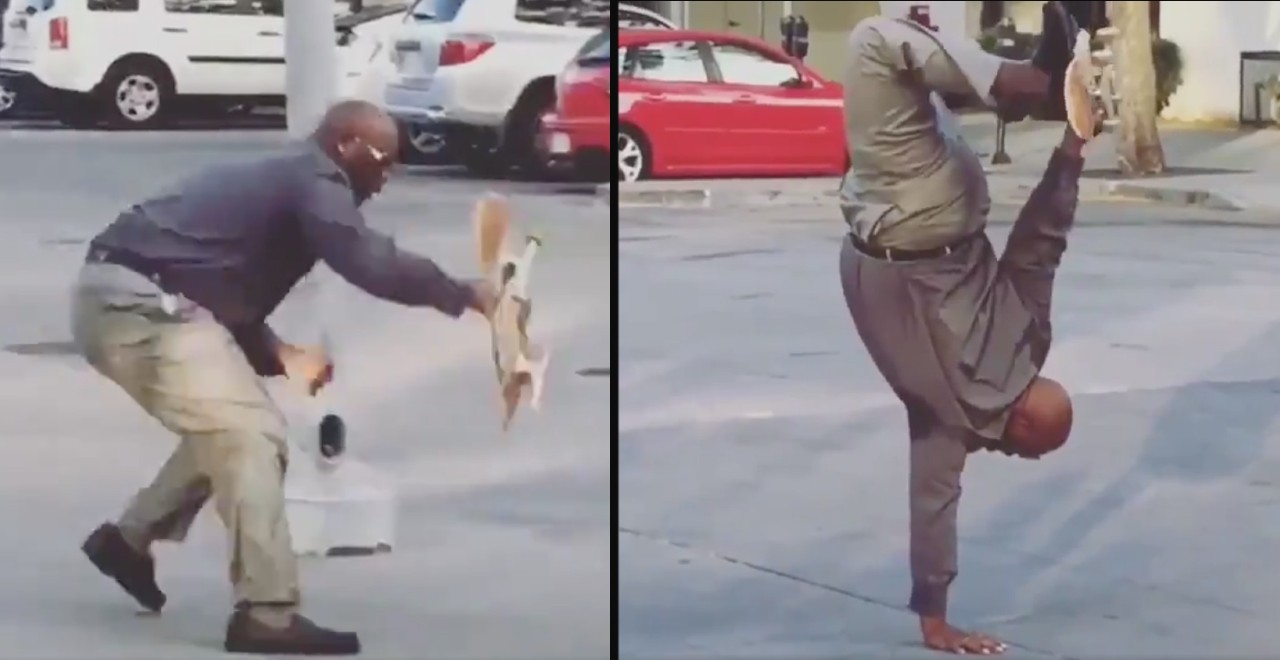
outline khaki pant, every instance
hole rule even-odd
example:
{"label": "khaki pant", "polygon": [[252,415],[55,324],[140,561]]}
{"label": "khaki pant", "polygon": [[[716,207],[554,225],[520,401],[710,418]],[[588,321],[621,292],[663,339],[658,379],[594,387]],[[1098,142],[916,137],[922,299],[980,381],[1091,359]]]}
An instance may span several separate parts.
{"label": "khaki pant", "polygon": [[127,392],[143,409],[180,438],[178,446],[150,485],[139,491],[118,521],[125,538],[141,550],[157,540],[182,541],[199,511],[210,497],[230,534],[231,575],[236,603],[291,609],[299,600],[297,565],[284,512],[283,474],[287,457],[286,422],[229,332],[204,310],[184,300],[167,297],[152,281],[119,266],[88,263],[82,271],[73,297],[73,334],[80,351],[92,366]]}

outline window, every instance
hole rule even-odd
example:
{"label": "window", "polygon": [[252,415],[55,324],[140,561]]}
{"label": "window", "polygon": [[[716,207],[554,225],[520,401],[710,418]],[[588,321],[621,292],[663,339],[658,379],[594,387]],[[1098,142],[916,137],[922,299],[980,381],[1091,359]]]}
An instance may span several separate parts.
{"label": "window", "polygon": [[135,12],[139,10],[139,0],[89,0],[88,7],[89,11],[112,12]]}
{"label": "window", "polygon": [[610,58],[612,49],[611,33],[607,29],[589,39],[575,54],[575,60],[580,63],[585,62],[603,61],[607,62]]}
{"label": "window", "polygon": [[705,83],[709,81],[705,63],[702,57],[702,44],[695,42],[661,42],[629,48],[623,61],[623,76],[637,80],[678,83]]}
{"label": "window", "polygon": [[466,0],[421,0],[412,7],[411,14],[415,22],[446,23],[454,20]]}
{"label": "window", "polygon": [[166,11],[177,13],[251,16],[283,15],[283,3],[277,0],[165,0]]}
{"label": "window", "polygon": [[523,22],[596,28],[608,28],[611,24],[611,3],[607,0],[517,0],[516,19]]}
{"label": "window", "polygon": [[800,78],[798,72],[792,64],[775,60],[765,54],[749,48],[732,44],[713,44],[712,49],[713,56],[720,69],[723,82],[727,84],[780,87],[792,84]]}

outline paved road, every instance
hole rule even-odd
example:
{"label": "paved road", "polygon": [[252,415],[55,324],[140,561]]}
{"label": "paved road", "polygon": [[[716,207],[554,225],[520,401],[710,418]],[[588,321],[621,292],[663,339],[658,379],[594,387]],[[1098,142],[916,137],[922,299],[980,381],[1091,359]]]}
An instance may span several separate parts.
{"label": "paved road", "polygon": [[[499,435],[485,325],[379,303],[342,284],[326,286],[320,313],[309,303],[289,302],[279,316],[285,334],[302,331],[309,314],[322,314],[339,348],[339,378],[330,398],[349,423],[352,453],[395,478],[402,496],[398,547],[387,557],[306,562],[303,573],[308,610],[322,623],[361,631],[368,657],[494,658],[606,658],[609,650],[609,379],[576,376],[576,370],[610,366],[609,214],[592,197],[560,194],[554,187],[469,181],[447,171],[401,173],[368,211],[373,223],[465,275],[474,256],[468,213],[471,202],[486,188],[505,189],[547,238],[534,283],[540,290],[535,324],[554,349],[552,379],[542,413],[520,419],[510,437]],[[9,657],[209,658],[218,654],[229,603],[225,542],[216,516],[207,512],[186,546],[159,549],[160,576],[171,602],[161,619],[136,618],[131,604],[78,554],[81,538],[147,481],[174,444],[113,387],[61,352],[67,339],[67,294],[86,240],[125,205],[208,163],[248,158],[281,147],[278,133],[225,131],[197,133],[128,134],[0,132],[0,347],[0,435],[7,450],[0,485],[0,525],[12,536],[0,552],[0,646]]]}
{"label": "paved road", "polygon": [[[716,215],[638,209],[625,211],[620,226],[619,636],[625,657],[933,657],[919,646],[914,618],[906,614],[906,421],[857,339],[840,296],[836,264],[841,225],[835,218],[785,218],[782,213]],[[1017,646],[1014,657],[1260,657],[1280,646],[1273,608],[1280,581],[1274,564],[1280,514],[1280,231],[1198,224],[1218,217],[1127,203],[1085,206],[1055,296],[1055,347],[1046,370],[1077,393],[1074,440],[1060,453],[1036,464],[984,453],[970,460],[962,509],[961,571],[951,604],[955,621],[1004,636]],[[1000,207],[1006,221],[1016,209]]]}

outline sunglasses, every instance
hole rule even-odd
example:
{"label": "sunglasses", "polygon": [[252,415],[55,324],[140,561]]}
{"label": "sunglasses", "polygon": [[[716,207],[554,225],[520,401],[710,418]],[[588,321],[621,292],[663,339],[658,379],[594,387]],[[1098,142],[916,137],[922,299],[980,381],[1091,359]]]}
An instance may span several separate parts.
{"label": "sunglasses", "polygon": [[357,138],[354,141],[360,145],[379,166],[386,167],[391,167],[394,163],[392,155],[384,151],[377,148],[361,139]]}

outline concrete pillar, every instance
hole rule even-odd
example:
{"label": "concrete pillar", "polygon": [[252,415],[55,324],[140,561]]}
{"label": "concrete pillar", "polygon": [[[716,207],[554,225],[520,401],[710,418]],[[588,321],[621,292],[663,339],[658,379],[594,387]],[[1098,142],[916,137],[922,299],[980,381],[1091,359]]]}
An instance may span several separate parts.
{"label": "concrete pillar", "polygon": [[336,100],[340,73],[334,21],[336,4],[330,0],[285,0],[285,29],[287,124],[290,136],[299,139],[306,137],[315,129],[327,108]]}

